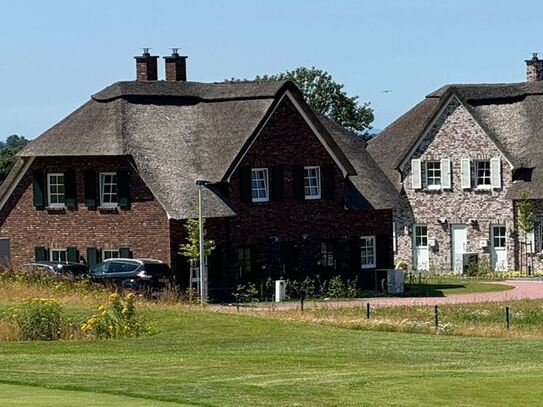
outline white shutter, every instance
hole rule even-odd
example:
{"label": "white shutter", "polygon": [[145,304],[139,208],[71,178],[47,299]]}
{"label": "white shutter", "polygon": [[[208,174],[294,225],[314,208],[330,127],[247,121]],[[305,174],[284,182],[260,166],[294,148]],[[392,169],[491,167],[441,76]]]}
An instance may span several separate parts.
{"label": "white shutter", "polygon": [[419,159],[414,159],[411,161],[412,173],[412,185],[413,189],[421,189],[422,187],[422,177],[421,164],[421,160]]}
{"label": "white shutter", "polygon": [[451,189],[451,166],[450,159],[442,159],[440,163],[441,169],[441,183],[442,189]]}
{"label": "white shutter", "polygon": [[501,187],[501,162],[500,158],[493,158],[490,160],[491,178],[492,188],[496,189],[500,189]]}
{"label": "white shutter", "polygon": [[526,252],[530,254],[535,253],[535,237],[534,230],[531,230],[533,231],[527,233],[526,238],[526,244],[527,242],[526,248]]}
{"label": "white shutter", "polygon": [[469,159],[462,159],[461,162],[461,185],[462,189],[470,189],[471,187],[471,160]]}

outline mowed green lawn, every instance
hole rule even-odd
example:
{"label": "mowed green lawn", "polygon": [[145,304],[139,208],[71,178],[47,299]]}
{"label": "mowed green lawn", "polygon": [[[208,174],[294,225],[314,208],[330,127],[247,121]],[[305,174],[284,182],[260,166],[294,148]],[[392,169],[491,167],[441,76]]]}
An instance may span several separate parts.
{"label": "mowed green lawn", "polygon": [[68,342],[13,342],[0,344],[0,383],[22,386],[0,385],[0,406],[167,406],[173,403],[198,406],[437,406],[541,406],[543,398],[543,342],[533,340],[510,340],[362,331],[281,321],[245,315],[167,309],[154,312],[159,332],[156,336],[135,339]]}

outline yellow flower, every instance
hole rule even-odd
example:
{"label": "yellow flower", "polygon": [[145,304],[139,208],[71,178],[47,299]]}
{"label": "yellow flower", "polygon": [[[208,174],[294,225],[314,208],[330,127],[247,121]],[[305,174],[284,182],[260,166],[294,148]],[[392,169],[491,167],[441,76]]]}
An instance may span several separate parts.
{"label": "yellow flower", "polygon": [[104,305],[100,305],[98,308],[98,311],[101,312],[105,311],[106,309]]}
{"label": "yellow flower", "polygon": [[135,298],[135,294],[133,293],[129,293],[126,297],[125,299],[128,301],[133,300]]}

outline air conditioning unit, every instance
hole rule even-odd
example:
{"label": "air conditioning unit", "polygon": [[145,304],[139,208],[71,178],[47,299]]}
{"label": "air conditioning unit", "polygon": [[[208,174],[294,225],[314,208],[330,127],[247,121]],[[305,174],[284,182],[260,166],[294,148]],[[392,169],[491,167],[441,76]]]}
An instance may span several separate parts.
{"label": "air conditioning unit", "polygon": [[462,270],[463,274],[468,274],[468,273],[471,267],[472,268],[477,267],[479,259],[479,257],[478,253],[464,253],[462,259]]}

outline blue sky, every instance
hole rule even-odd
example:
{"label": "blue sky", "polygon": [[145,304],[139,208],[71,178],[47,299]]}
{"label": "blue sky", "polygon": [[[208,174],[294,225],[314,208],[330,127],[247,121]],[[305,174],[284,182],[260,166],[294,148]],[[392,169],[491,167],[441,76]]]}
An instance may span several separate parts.
{"label": "blue sky", "polygon": [[170,47],[178,47],[189,57],[188,74],[191,81],[221,81],[230,77],[251,78],[258,74],[274,73],[300,66],[315,66],[329,71],[335,79],[343,83],[348,93],[360,96],[360,100],[371,102],[376,116],[374,127],[383,128],[433,90],[447,83],[516,82],[525,80],[525,60],[535,51],[543,51],[543,25],[539,22],[543,11],[543,2],[528,1],[472,0],[439,1],[414,0],[336,1],[236,0],[222,1],[156,0],[32,1],[1,1],[0,56],[0,139],[15,133],[34,138],[86,101],[91,95],[114,81],[135,79],[133,56],[141,52],[140,47],[151,47],[154,54],[167,55]]}

